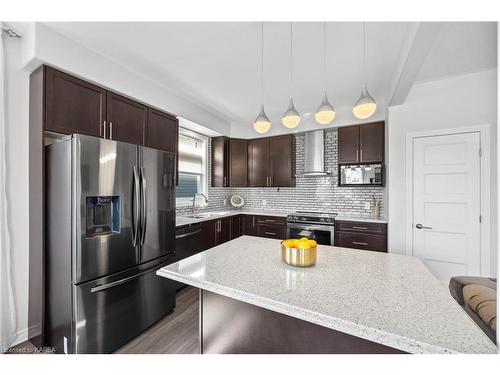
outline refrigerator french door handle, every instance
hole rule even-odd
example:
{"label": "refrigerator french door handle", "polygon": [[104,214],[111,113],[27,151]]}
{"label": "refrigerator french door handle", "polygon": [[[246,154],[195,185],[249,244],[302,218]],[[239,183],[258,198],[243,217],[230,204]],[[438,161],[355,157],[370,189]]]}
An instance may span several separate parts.
{"label": "refrigerator french door handle", "polygon": [[141,220],[141,236],[140,245],[144,245],[147,227],[147,199],[146,192],[147,190],[145,174],[144,167],[140,167],[141,189],[141,201],[142,205]]}
{"label": "refrigerator french door handle", "polygon": [[132,198],[133,202],[132,203],[133,207],[132,224],[132,243],[134,247],[138,245],[139,222],[140,218],[140,206],[139,191],[140,189],[139,178],[136,166],[133,166],[133,193]]}

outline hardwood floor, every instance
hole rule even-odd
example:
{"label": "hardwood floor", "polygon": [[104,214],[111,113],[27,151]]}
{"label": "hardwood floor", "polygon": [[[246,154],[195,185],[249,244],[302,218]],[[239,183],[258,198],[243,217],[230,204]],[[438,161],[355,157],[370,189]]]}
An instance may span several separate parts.
{"label": "hardwood floor", "polygon": [[[188,287],[177,293],[176,306],[174,312],[161,320],[144,332],[114,352],[120,354],[199,354],[199,289]],[[17,354],[41,354],[28,340],[7,350],[6,353]]]}
{"label": "hardwood floor", "polygon": [[115,352],[119,354],[199,354],[199,289],[188,287],[178,292],[176,300],[176,307],[173,313],[167,316]]}

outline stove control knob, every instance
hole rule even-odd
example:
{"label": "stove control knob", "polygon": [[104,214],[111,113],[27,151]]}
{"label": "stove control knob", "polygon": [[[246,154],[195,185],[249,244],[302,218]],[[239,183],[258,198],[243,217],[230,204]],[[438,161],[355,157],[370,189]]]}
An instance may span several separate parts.
{"label": "stove control knob", "polygon": [[326,220],[324,218],[320,218],[320,222],[324,222]]}

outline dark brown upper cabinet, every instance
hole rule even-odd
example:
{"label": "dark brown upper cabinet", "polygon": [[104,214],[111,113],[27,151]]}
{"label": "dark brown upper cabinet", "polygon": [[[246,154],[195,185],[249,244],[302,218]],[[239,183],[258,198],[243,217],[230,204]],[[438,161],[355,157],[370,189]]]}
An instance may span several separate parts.
{"label": "dark brown upper cabinet", "polygon": [[253,187],[264,187],[269,186],[270,167],[269,162],[270,153],[269,142],[269,138],[260,138],[256,139],[252,139],[248,141],[248,186]]}
{"label": "dark brown upper cabinet", "polygon": [[76,133],[100,137],[104,136],[106,115],[106,90],[97,86],[74,77],[49,67],[45,66],[43,67],[45,78],[45,122],[44,130],[65,134],[71,134]]}
{"label": "dark brown upper cabinet", "polygon": [[376,122],[367,124],[342,127],[338,129],[338,164],[375,163],[383,163],[384,159],[384,122]]}
{"label": "dark brown upper cabinet", "polygon": [[216,137],[212,139],[211,149],[212,157],[211,164],[212,162],[212,176],[211,183],[212,187],[225,187],[229,186],[228,181],[229,159],[228,155],[229,153],[229,142],[228,138],[224,137]]}
{"label": "dark brown upper cabinet", "polygon": [[231,139],[224,137],[216,137],[212,139],[212,187],[247,187],[247,140],[241,139]]}
{"label": "dark brown upper cabinet", "polygon": [[384,122],[378,122],[360,126],[360,163],[376,163],[384,161],[384,145],[385,143]]}
{"label": "dark brown upper cabinet", "polygon": [[349,126],[347,127],[340,127],[338,130],[338,163],[359,163],[359,126]]}
{"label": "dark brown upper cabinet", "polygon": [[295,186],[295,145],[296,143],[294,134],[274,137],[253,139],[248,141],[248,186],[255,187],[288,187]]}
{"label": "dark brown upper cabinet", "polygon": [[[148,147],[161,150],[175,153],[178,157],[179,128],[178,121],[176,117],[152,108],[148,108],[147,124],[146,131],[146,140],[145,145]],[[176,186],[179,182],[179,159],[177,156],[176,161]]]}
{"label": "dark brown upper cabinet", "polygon": [[145,146],[166,151],[178,153],[178,141],[179,127],[177,118],[168,114],[152,108],[148,108],[148,116]]}
{"label": "dark brown upper cabinet", "polygon": [[295,186],[296,182],[296,138],[292,135],[284,135],[286,136],[270,137],[270,186],[277,187],[286,187]]}
{"label": "dark brown upper cabinet", "polygon": [[44,77],[42,81],[44,86],[40,91],[45,96],[44,119],[44,130],[65,134],[77,133],[125,142],[177,153],[179,127],[177,118],[170,114],[152,108],[133,100],[47,66],[41,67]]}
{"label": "dark brown upper cabinet", "polygon": [[141,145],[145,145],[145,137],[148,111],[147,107],[143,105],[117,94],[108,91],[107,96],[107,115],[108,131],[107,138],[113,140]]}
{"label": "dark brown upper cabinet", "polygon": [[248,156],[247,149],[248,145],[248,141],[243,139],[229,139],[228,153],[229,159],[228,163],[229,181],[229,186],[234,187],[247,187],[247,178]]}

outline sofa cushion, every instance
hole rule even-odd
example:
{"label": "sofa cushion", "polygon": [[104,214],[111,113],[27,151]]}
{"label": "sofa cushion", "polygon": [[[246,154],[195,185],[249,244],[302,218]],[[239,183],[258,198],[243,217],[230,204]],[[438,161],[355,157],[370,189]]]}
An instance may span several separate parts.
{"label": "sofa cushion", "polygon": [[484,285],[470,284],[463,287],[463,295],[464,301],[471,310],[478,314],[484,323],[489,326],[492,330],[496,331],[496,290]]}

